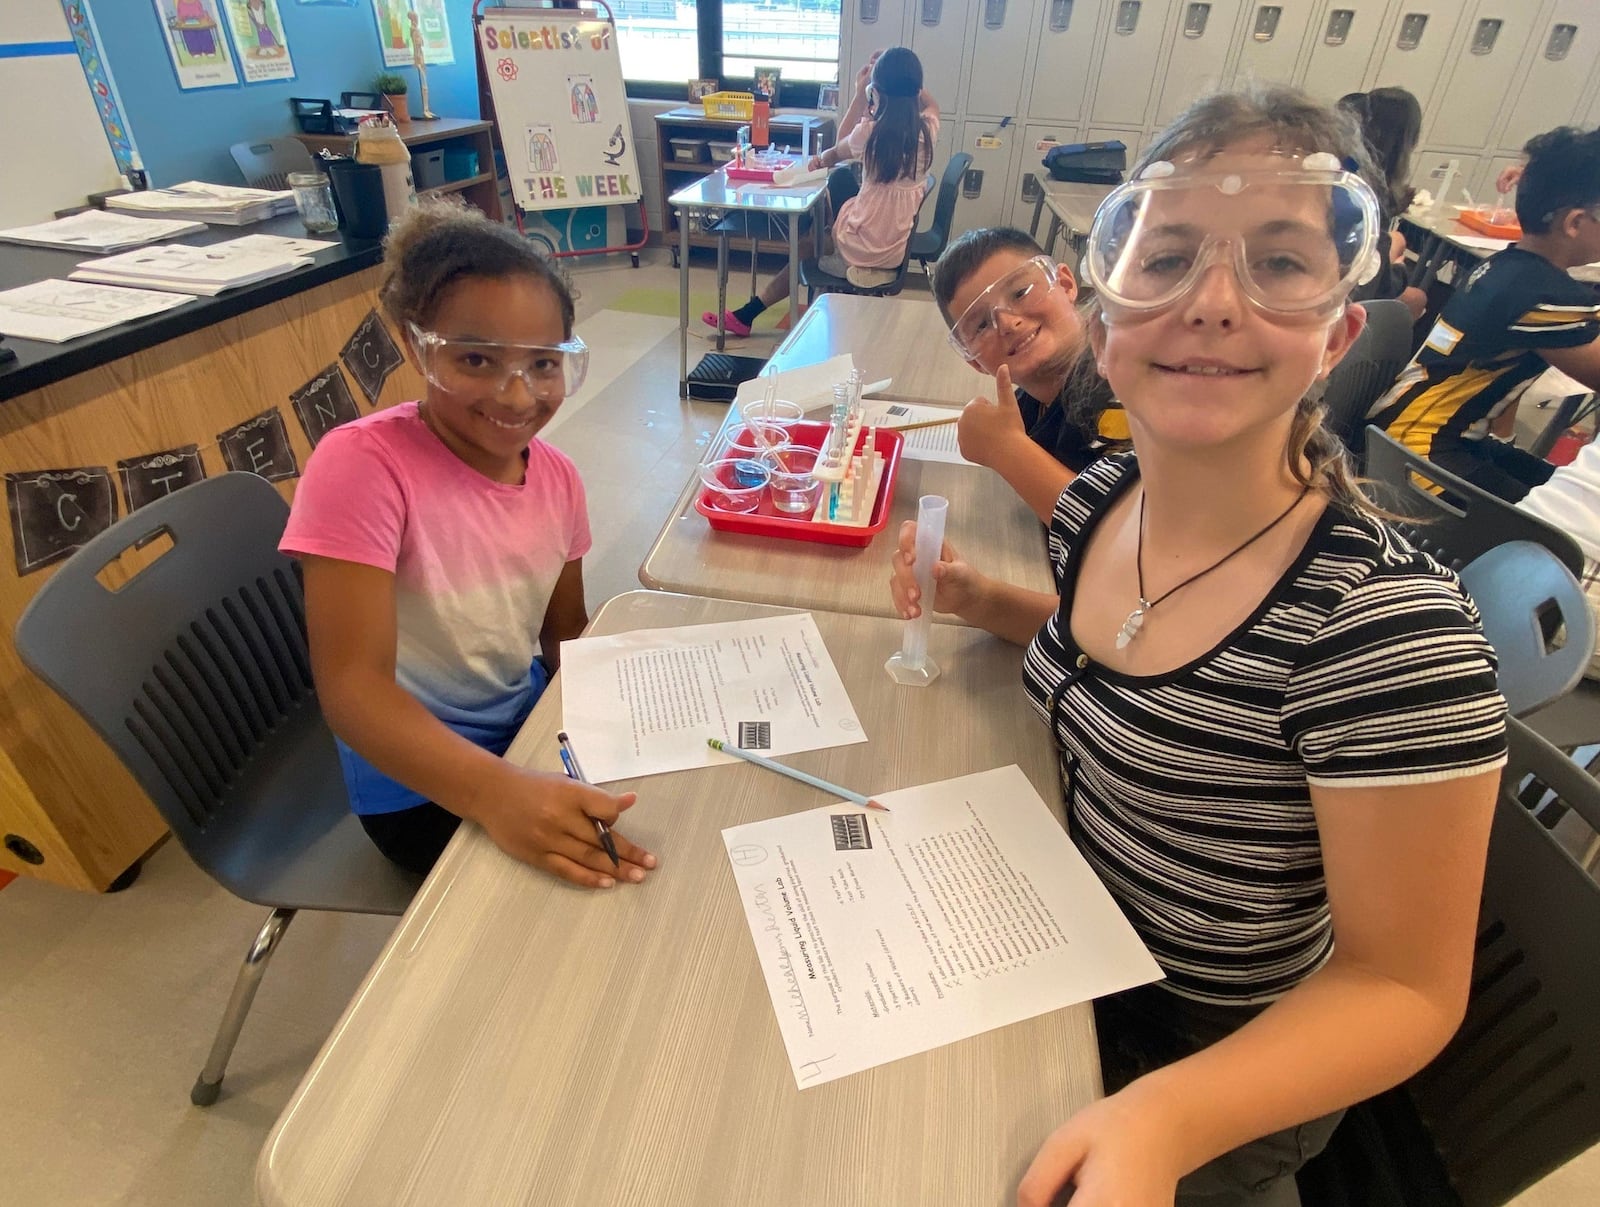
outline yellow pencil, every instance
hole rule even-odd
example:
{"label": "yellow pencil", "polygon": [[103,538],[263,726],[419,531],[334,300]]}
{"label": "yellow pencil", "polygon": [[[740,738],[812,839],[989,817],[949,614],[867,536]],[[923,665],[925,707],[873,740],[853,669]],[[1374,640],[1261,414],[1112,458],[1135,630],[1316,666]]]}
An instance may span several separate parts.
{"label": "yellow pencil", "polygon": [[899,432],[905,432],[953,424],[959,422],[960,414],[947,417],[921,421],[909,424],[897,426],[887,429]]}

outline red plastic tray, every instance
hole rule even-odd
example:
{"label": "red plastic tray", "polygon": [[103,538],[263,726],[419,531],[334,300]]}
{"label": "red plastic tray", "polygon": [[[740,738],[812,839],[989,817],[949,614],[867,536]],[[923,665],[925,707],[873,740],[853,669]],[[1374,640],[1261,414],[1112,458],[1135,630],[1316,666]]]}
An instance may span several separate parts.
{"label": "red plastic tray", "polygon": [[769,162],[768,166],[754,167],[740,167],[730,162],[726,174],[729,179],[771,182],[774,178],[776,171],[793,166],[798,160],[787,158]]}
{"label": "red plastic tray", "polygon": [[[696,497],[695,508],[715,530],[810,541],[838,545],[865,547],[886,527],[890,516],[893,492],[904,441],[903,435],[891,429],[875,429],[873,447],[885,460],[877,498],[874,502],[869,523],[863,527],[830,523],[777,512],[768,493],[764,493],[758,510],[748,513],[735,513],[708,507],[704,488]],[[793,445],[820,448],[829,430],[829,424],[803,420],[790,426],[790,438]],[[854,451],[858,456],[867,437],[863,430]]]}

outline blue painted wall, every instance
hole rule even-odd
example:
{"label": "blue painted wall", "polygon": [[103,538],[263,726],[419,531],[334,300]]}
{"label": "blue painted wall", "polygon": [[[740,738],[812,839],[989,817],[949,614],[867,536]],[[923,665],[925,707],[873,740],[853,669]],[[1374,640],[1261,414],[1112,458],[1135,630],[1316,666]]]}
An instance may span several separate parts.
{"label": "blue painted wall", "polygon": [[[278,0],[297,77],[293,80],[186,91],[179,90],[152,0],[93,0],[91,7],[134,136],[152,185],[165,186],[192,178],[239,185],[243,181],[227,149],[235,142],[295,133],[288,97],[324,97],[337,102],[340,91],[366,91],[383,66],[371,0],[359,0],[355,6],[301,5],[295,0]],[[428,66],[432,110],[443,117],[479,117],[470,0],[450,0],[448,11],[456,63]],[[411,102],[416,105],[416,73],[408,67],[394,69],[408,78]]]}

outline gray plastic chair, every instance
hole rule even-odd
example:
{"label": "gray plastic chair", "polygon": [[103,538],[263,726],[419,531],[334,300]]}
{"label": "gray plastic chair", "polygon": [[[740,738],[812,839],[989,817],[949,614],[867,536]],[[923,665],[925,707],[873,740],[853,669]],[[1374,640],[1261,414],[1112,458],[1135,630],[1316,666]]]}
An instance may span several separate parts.
{"label": "gray plastic chair", "polygon": [[[190,1093],[201,1107],[216,1101],[226,1066],[270,956],[298,909],[400,915],[421,881],[381,856],[350,811],[336,749],[313,688],[298,567],[277,550],[289,509],[273,485],[254,474],[229,473],[187,487],[141,508],[83,546],[57,569],[18,620],[15,643],[22,661],[81,714],[128,768],[196,864],[237,897],[272,909],[245,957],[205,1066]],[[118,590],[107,589],[96,576],[118,557],[165,535],[173,545]]]}
{"label": "gray plastic chair", "polygon": [[247,187],[278,190],[288,189],[287,175],[292,172],[307,172],[316,170],[315,161],[306,146],[293,137],[280,137],[256,141],[236,143],[230,147],[230,154],[244,177]]}
{"label": "gray plastic chair", "polygon": [[[1366,469],[1377,503],[1405,519],[1394,524],[1414,545],[1456,571],[1490,549],[1513,540],[1527,540],[1549,549],[1576,578],[1584,573],[1583,551],[1568,534],[1496,496],[1444,470],[1401,445],[1377,427],[1366,428]],[[1434,494],[1421,484],[1422,480],[1443,487],[1445,494]]]}
{"label": "gray plastic chair", "polygon": [[943,253],[949,240],[963,175],[972,162],[971,153],[957,152],[952,156],[941,177],[937,192],[934,211],[928,228],[914,232],[908,244],[907,256],[920,262],[924,275],[928,274],[930,263],[936,262]]}
{"label": "gray plastic chair", "polygon": [[1600,831],[1600,784],[1560,751],[1516,721],[1508,723],[1510,753],[1493,822],[1467,1016],[1454,1039],[1431,1064],[1407,1083],[1407,1090],[1442,1161],[1450,1183],[1464,1207],[1491,1207],[1505,1202],[1600,1139],[1600,979],[1594,957],[1600,950],[1600,887],[1517,798],[1532,785],[1546,787],[1593,830]]}
{"label": "gray plastic chair", "polygon": [[1368,320],[1361,334],[1329,376],[1324,389],[1324,403],[1327,409],[1326,425],[1358,458],[1361,454],[1362,431],[1367,411],[1391,386],[1412,355],[1413,318],[1405,305],[1396,299],[1364,302]]}
{"label": "gray plastic chair", "polygon": [[1484,634],[1498,655],[1498,682],[1512,715],[1522,717],[1569,693],[1580,681],[1595,647],[1594,619],[1581,585],[1547,548],[1519,539],[1488,550],[1459,571],[1462,583],[1479,608]]}

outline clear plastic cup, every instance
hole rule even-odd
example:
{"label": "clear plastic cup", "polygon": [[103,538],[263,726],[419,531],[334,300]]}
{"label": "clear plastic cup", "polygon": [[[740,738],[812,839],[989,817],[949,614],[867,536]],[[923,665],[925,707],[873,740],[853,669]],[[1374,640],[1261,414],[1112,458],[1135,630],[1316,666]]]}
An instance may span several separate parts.
{"label": "clear plastic cup", "polygon": [[773,506],[779,512],[792,515],[808,514],[815,510],[820,496],[822,483],[813,475],[820,451],[815,448],[795,446],[773,452],[766,459],[771,466],[770,485]]}
{"label": "clear plastic cup", "polygon": [[774,399],[770,404],[764,399],[757,399],[741,405],[742,416],[746,422],[777,426],[786,429],[803,418],[804,410],[798,403],[782,399]]}
{"label": "clear plastic cup", "polygon": [[334,204],[331,185],[327,176],[321,171],[288,173],[287,182],[294,195],[295,205],[307,232],[313,234],[330,233],[338,228],[338,219]]}
{"label": "clear plastic cup", "polygon": [[704,464],[700,469],[700,478],[705,491],[704,500],[711,509],[734,513],[750,513],[756,510],[772,476],[769,464],[760,460],[743,457],[730,457]]}
{"label": "clear plastic cup", "polygon": [[782,424],[750,420],[733,431],[730,436],[728,452],[731,457],[756,457],[788,447],[790,443],[788,431]]}

